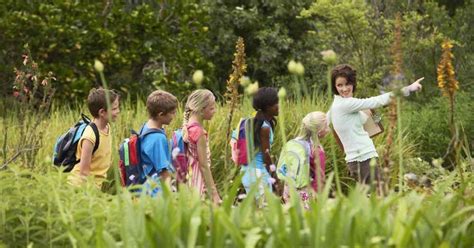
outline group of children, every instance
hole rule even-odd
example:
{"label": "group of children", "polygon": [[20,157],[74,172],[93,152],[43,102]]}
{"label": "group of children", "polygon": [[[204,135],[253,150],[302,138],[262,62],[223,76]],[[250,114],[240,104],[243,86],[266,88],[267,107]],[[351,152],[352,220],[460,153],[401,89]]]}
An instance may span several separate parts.
{"label": "group of children", "polygon": [[[277,124],[276,117],[279,113],[277,92],[275,88],[264,87],[259,89],[253,97],[253,108],[258,112],[250,119],[253,123],[253,143],[256,151],[249,164],[241,166],[242,183],[247,193],[257,182],[260,194],[265,189],[281,194],[284,199],[288,199],[289,193],[286,172],[286,165],[279,163],[277,168],[272,159],[271,153],[271,147],[274,140],[274,129]],[[110,135],[110,122],[114,121],[119,113],[119,95],[114,92],[99,88],[90,91],[87,101],[88,108],[93,117],[92,122],[98,127],[100,142],[97,149],[93,149],[97,141],[93,130],[90,125],[85,130],[78,143],[76,154],[78,161],[68,177],[69,183],[73,185],[80,185],[89,178],[93,179],[96,186],[100,188],[112,163],[112,145]],[[213,202],[218,203],[222,201],[216,187],[210,168],[211,163],[208,134],[203,126],[203,121],[212,119],[216,111],[216,100],[214,95],[210,90],[200,89],[192,92],[188,97],[184,110],[182,130],[182,135],[186,145],[185,153],[187,158],[186,184],[195,189],[203,196],[207,194]],[[176,97],[166,91],[156,90],[148,96],[146,104],[148,119],[140,130],[140,134],[150,132],[148,135],[140,137],[140,159],[144,169],[142,177],[159,179],[159,183],[169,182],[174,171],[172,151],[164,130],[164,126],[169,125],[175,117],[178,106],[178,101]],[[319,140],[329,132],[324,112],[312,112],[303,117],[300,135],[292,141],[296,141],[308,148],[308,160],[310,169],[306,171],[308,180],[297,188],[303,200],[307,200],[313,192],[319,190],[324,181],[325,173],[325,155]],[[106,95],[109,95],[111,106],[107,108]],[[161,130],[153,133],[149,130]]]}

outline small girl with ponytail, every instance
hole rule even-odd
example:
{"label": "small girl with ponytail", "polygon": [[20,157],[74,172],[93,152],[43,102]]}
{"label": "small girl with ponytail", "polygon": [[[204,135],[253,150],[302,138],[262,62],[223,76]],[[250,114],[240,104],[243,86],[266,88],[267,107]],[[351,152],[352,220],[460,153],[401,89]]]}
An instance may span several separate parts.
{"label": "small girl with ponytail", "polygon": [[[325,178],[325,153],[319,139],[324,137],[328,133],[329,129],[328,127],[325,113],[317,111],[318,112],[312,112],[308,114],[303,118],[299,136],[293,140],[288,142],[294,142],[294,141],[302,143],[309,147],[310,152],[309,157],[309,181],[307,185],[296,189],[300,196],[305,206],[308,207],[307,201],[310,199],[310,196],[314,195],[312,191],[316,192],[323,189]],[[289,184],[285,181],[283,193],[283,199],[287,202],[289,198]],[[285,168],[281,169],[279,163],[279,176],[281,176],[281,172]],[[285,151],[283,149],[281,157]],[[287,176],[285,180],[289,180]]]}
{"label": "small girl with ponytail", "polygon": [[252,106],[257,112],[254,118],[250,119],[253,121],[253,145],[250,145],[256,149],[255,157],[251,155],[252,160],[248,165],[242,166],[241,171],[243,175],[242,179],[242,183],[247,193],[256,182],[259,182],[258,187],[258,193],[255,198],[259,198],[264,195],[264,190],[267,189],[271,192],[275,191],[279,196],[280,194],[278,178],[276,177],[275,166],[273,163],[270,152],[271,146],[274,140],[274,130],[277,123],[275,117],[278,116],[279,112],[278,94],[275,88],[267,87],[261,87],[253,97]]}
{"label": "small girl with ponytail", "polygon": [[202,125],[204,120],[211,120],[216,111],[215,97],[211,91],[203,89],[199,89],[192,92],[189,96],[185,105],[183,123],[183,139],[187,144],[187,148],[186,155],[188,159],[189,177],[188,183],[191,187],[196,188],[201,195],[204,195],[206,189],[214,203],[220,203],[221,199],[217,191],[210,168],[210,155],[208,134]]}

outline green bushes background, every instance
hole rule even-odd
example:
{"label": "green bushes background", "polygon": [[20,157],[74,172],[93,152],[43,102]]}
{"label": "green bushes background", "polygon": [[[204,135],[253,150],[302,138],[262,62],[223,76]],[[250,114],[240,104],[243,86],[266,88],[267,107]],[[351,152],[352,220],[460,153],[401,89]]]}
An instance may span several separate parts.
{"label": "green bushes background", "polygon": [[445,37],[454,40],[455,67],[462,90],[472,90],[474,74],[472,70],[474,49],[471,43],[473,39],[474,1],[362,1],[327,0],[221,1],[180,1],[176,0],[158,1],[141,0],[127,1],[23,1],[1,0],[0,12],[0,91],[3,96],[11,94],[14,76],[13,67],[19,67],[24,44],[28,44],[43,73],[51,71],[56,75],[56,99],[66,103],[70,98],[82,100],[91,87],[101,85],[92,67],[94,59],[100,59],[105,65],[105,73],[112,87],[134,96],[144,95],[156,88],[166,89],[182,97],[194,87],[190,82],[192,73],[197,69],[203,70],[205,75],[204,86],[222,94],[225,89],[225,81],[230,73],[235,41],[239,35],[245,39],[248,68],[248,76],[264,85],[283,86],[291,80],[287,73],[286,65],[291,58],[300,61],[305,65],[305,80],[309,89],[318,90],[324,89],[325,67],[321,59],[320,51],[332,49],[341,56],[339,62],[353,64],[358,70],[361,96],[376,93],[390,70],[391,63],[390,50],[395,12],[402,12],[403,71],[407,79],[425,76],[425,90],[422,94],[427,97],[438,96],[435,80],[436,68],[440,53],[440,43]]}

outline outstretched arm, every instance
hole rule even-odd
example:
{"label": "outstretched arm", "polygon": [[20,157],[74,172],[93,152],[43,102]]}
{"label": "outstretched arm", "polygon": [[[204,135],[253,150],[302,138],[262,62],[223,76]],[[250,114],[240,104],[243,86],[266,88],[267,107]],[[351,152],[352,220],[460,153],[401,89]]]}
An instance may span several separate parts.
{"label": "outstretched arm", "polygon": [[[342,108],[343,108],[344,112],[356,112],[367,109],[372,109],[381,107],[389,104],[391,100],[391,96],[393,96],[393,92],[389,92],[378,96],[363,99],[355,98],[351,98],[346,100]],[[420,83],[424,78],[422,77],[413,83],[408,86],[402,88],[401,90],[404,95],[407,96],[412,92],[421,90],[422,86]]]}

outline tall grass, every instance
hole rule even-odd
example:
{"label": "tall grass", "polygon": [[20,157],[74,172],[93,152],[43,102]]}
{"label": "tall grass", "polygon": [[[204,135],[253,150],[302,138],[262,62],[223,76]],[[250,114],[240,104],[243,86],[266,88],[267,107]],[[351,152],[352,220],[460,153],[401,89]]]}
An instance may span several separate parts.
{"label": "tall grass", "polygon": [[[435,194],[421,194],[414,191],[404,194],[389,193],[385,198],[368,197],[366,189],[357,187],[348,194],[334,198],[329,197],[329,185],[318,196],[318,201],[311,203],[311,210],[303,210],[294,191],[291,203],[284,205],[271,193],[267,194],[268,204],[266,208],[256,208],[252,194],[237,206],[232,205],[236,187],[225,196],[223,205],[210,212],[206,202],[201,201],[196,191],[182,191],[178,193],[166,193],[158,199],[146,197],[134,199],[127,193],[112,195],[96,191],[92,183],[78,189],[66,186],[65,175],[54,171],[41,174],[23,170],[11,169],[0,173],[2,198],[0,205],[0,241],[10,247],[23,247],[28,245],[56,247],[61,246],[88,247],[193,247],[198,246],[221,247],[298,247],[302,246],[321,247],[378,247],[383,246],[408,247],[430,247],[442,245],[456,247],[471,247],[474,243],[474,207],[472,198],[449,190],[450,184],[440,184]],[[215,220],[211,226],[210,217]]]}

